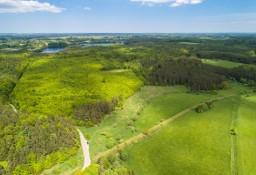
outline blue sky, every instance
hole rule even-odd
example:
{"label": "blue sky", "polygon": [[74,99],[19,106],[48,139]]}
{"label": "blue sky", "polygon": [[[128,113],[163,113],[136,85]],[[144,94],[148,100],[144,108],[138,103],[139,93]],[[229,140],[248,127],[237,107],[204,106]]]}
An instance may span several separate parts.
{"label": "blue sky", "polygon": [[119,33],[159,33],[195,33],[207,32],[211,33],[228,32],[256,32],[256,0],[0,0],[0,33],[77,33],[75,32],[106,33],[110,32]]}

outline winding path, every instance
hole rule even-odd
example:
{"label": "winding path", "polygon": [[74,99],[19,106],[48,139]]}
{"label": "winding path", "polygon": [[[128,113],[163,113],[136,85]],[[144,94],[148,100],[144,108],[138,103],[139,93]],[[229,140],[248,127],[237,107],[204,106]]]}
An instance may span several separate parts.
{"label": "winding path", "polygon": [[84,158],[84,162],[82,170],[84,171],[89,165],[90,167],[91,161],[89,151],[89,145],[87,141],[84,137],[84,136],[80,130],[78,129],[76,130],[79,132],[81,145],[82,147]]}

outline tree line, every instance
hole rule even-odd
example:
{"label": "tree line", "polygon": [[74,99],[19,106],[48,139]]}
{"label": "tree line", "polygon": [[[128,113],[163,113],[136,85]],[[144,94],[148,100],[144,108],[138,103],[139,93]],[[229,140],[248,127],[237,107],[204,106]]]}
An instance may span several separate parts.
{"label": "tree line", "polygon": [[201,52],[197,53],[197,57],[199,58],[216,59],[228,60],[229,61],[242,63],[249,64],[256,64],[256,58],[252,56],[242,54],[238,53],[223,52],[215,51],[203,51],[205,52]]}
{"label": "tree line", "polygon": [[148,71],[148,73],[143,73],[146,77],[150,84],[155,85],[185,85],[189,87],[191,91],[206,91],[222,89],[226,89],[228,86],[227,80],[234,80],[239,82],[248,84],[254,86],[256,85],[256,67],[252,65],[247,65],[229,69],[205,64],[204,65],[200,59],[196,58],[186,57],[188,58],[181,58],[177,60],[173,59],[168,60],[154,59],[149,60],[144,59],[141,64],[144,66],[144,71]]}

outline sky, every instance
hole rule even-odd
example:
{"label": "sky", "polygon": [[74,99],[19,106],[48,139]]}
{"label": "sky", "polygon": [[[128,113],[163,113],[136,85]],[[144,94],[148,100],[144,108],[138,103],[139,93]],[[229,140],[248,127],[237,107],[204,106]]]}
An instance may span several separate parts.
{"label": "sky", "polygon": [[236,32],[241,33],[245,32],[256,33],[256,0],[0,0],[0,33],[217,33]]}

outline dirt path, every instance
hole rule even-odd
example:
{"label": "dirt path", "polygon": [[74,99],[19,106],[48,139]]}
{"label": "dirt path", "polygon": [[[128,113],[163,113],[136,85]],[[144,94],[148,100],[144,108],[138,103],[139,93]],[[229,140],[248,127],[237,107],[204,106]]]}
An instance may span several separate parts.
{"label": "dirt path", "polygon": [[[94,163],[95,162],[102,157],[104,157],[112,153],[118,152],[120,150],[132,144],[136,141],[146,138],[152,135],[162,128],[168,125],[173,122],[177,119],[191,111],[195,109],[199,104],[196,105],[186,109],[179,113],[164,121],[156,125],[142,133],[129,139],[122,143],[117,145],[114,147],[108,150],[98,154],[93,158]],[[215,100],[217,101],[225,99],[231,97],[238,95],[236,94],[232,94],[232,95],[221,97],[211,100],[208,101],[212,101]],[[206,102],[208,102],[207,100]]]}
{"label": "dirt path", "polygon": [[10,105],[14,113],[15,111],[16,115],[18,112],[14,105],[13,106],[10,102]]}
{"label": "dirt path", "polygon": [[91,161],[89,151],[89,145],[87,141],[84,137],[84,136],[80,130],[78,129],[76,130],[79,132],[81,145],[82,147],[84,158],[84,162],[82,170],[85,170],[89,165],[90,167]]}
{"label": "dirt path", "polygon": [[232,114],[232,118],[230,126],[231,142],[231,156],[230,163],[231,171],[231,175],[238,175],[238,154],[237,156],[238,152],[237,135],[237,124],[239,116],[238,112],[239,108],[239,107],[242,102],[241,102],[235,106],[234,107],[233,112],[234,110],[234,114]]}

